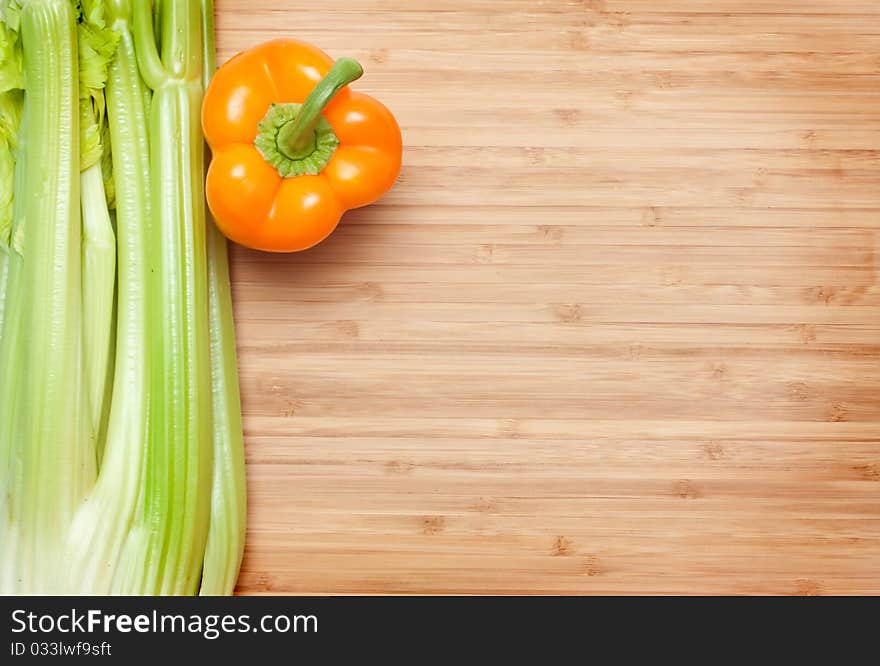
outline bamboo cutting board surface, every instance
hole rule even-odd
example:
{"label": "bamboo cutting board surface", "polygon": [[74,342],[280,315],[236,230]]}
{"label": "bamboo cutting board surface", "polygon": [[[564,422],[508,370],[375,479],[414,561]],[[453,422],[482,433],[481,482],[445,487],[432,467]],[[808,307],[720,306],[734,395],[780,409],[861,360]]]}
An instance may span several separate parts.
{"label": "bamboo cutting board surface", "polygon": [[399,185],[379,205],[349,214],[333,238],[311,252],[273,257],[236,248],[233,265],[250,498],[248,546],[239,586],[240,593],[731,593],[815,594],[880,593],[880,287],[880,4],[872,0],[335,0],[217,0],[219,60],[271,37],[293,36],[362,60],[368,72],[357,88],[383,99],[400,120],[407,149]]}

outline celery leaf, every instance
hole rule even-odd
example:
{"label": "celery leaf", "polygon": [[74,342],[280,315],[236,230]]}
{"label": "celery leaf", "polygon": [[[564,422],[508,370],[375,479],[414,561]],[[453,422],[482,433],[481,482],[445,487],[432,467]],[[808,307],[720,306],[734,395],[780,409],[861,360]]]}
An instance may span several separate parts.
{"label": "celery leaf", "polygon": [[3,22],[0,26],[0,247],[10,246],[13,223],[14,181],[19,126],[23,107],[23,76],[20,40],[17,30],[18,24],[18,3],[9,2],[3,5]]}
{"label": "celery leaf", "polygon": [[[110,64],[115,56],[119,35],[109,28],[103,27],[103,3],[84,3],[84,13],[78,25],[80,96],[81,170],[85,170],[102,160],[105,151],[103,127],[105,123],[106,105],[104,94]],[[99,9],[92,8],[90,14],[86,8],[88,4],[97,5]],[[97,23],[89,22],[93,18]]]}

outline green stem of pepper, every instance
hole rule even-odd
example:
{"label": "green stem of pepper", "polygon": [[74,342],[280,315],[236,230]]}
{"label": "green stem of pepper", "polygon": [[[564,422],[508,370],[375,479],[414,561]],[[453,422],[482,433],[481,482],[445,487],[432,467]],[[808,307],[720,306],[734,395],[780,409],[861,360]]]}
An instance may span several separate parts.
{"label": "green stem of pepper", "polygon": [[344,87],[360,78],[363,74],[363,68],[357,61],[349,58],[342,58],[336,62],[328,73],[316,86],[303,104],[296,118],[285,125],[279,130],[277,141],[278,148],[285,157],[294,160],[304,159],[316,150],[316,128],[326,107]]}

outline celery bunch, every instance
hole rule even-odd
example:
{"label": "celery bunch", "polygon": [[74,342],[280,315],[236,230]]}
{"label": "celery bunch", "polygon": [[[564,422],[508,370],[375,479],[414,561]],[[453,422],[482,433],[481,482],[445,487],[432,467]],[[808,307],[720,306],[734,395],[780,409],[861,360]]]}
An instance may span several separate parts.
{"label": "celery bunch", "polygon": [[204,199],[204,145],[199,123],[202,96],[213,67],[213,9],[211,0],[4,0],[0,28],[0,594],[228,594],[234,586],[243,552],[245,513],[243,449],[226,244],[207,217]]}

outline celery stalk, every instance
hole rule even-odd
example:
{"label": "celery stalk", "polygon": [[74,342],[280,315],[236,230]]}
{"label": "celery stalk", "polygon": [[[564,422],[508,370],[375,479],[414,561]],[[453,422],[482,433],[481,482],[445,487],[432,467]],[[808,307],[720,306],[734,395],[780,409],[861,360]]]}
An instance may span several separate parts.
{"label": "celery stalk", "polygon": [[200,120],[202,82],[201,9],[197,0],[184,0],[162,3],[162,57],[157,53],[149,0],[134,0],[134,20],[136,47],[142,77],[153,91],[149,124],[151,137],[176,137],[150,143],[153,220],[151,250],[151,335],[156,350],[151,359],[150,439],[147,453],[144,502],[137,524],[149,527],[145,573],[137,593],[192,594],[198,591],[210,512],[212,456],[210,348],[201,342],[208,340],[208,319],[204,187],[204,159]]}
{"label": "celery stalk", "polygon": [[107,82],[109,66],[116,53],[119,34],[106,26],[103,0],[81,4],[81,16],[77,31],[79,63],[81,194],[81,206],[83,226],[82,251],[82,293],[83,303],[85,383],[91,418],[91,428],[99,458],[103,450],[103,432],[109,406],[108,386],[113,335],[113,319],[116,263],[116,242],[104,185],[103,161],[110,146],[105,145],[106,103],[104,90]]}
{"label": "celery stalk", "polygon": [[[213,68],[212,3],[208,0],[8,0],[0,1],[3,23],[0,27],[0,594],[219,594],[233,591],[243,551],[245,510],[244,463],[226,241],[207,218],[204,194],[205,148],[199,123],[204,84]],[[23,46],[24,73],[17,58]]]}
{"label": "celery stalk", "polygon": [[[3,544],[5,561],[13,562],[18,580],[4,581],[4,586],[36,593],[50,593],[58,588],[63,538],[77,509],[97,475],[94,443],[87,435],[88,421],[80,391],[70,391],[80,385],[82,369],[80,220],[79,201],[79,125],[76,27],[74,10],[69,0],[29,0],[21,9],[21,30],[27,87],[23,119],[26,150],[33,153],[25,159],[21,201],[22,219],[18,221],[23,257],[10,266],[12,279],[20,279],[16,319],[18,335],[27,335],[27,345],[16,346],[21,359],[14,386],[19,396],[11,422],[11,440],[7,445],[12,452],[7,488],[11,485],[15,501],[5,507],[16,529],[5,530],[11,539]],[[4,332],[3,345],[10,343]]]}
{"label": "celery stalk", "polygon": [[23,147],[19,139],[23,102],[21,91],[24,85],[22,69],[18,14],[10,15],[4,2],[0,7],[3,22],[0,26],[0,93],[0,191],[0,555],[0,593],[6,594],[19,590],[16,553],[19,533],[11,515],[10,502],[15,491],[11,468],[14,450],[12,426],[19,395],[17,388],[21,358],[17,351],[17,343],[20,337],[19,312],[20,307],[19,288],[22,260],[20,255],[10,247],[14,229],[16,208],[21,208],[21,194],[23,186],[23,161],[17,158],[16,152]]}
{"label": "celery stalk", "polygon": [[246,519],[246,489],[244,453],[231,294],[228,267],[226,239],[211,222],[208,231],[208,267],[211,339],[211,365],[213,388],[213,423],[214,465],[210,522],[200,591],[200,595],[228,595],[233,593],[244,551]]}
{"label": "celery stalk", "polygon": [[108,24],[119,36],[116,55],[108,70],[106,94],[111,143],[116,153],[125,158],[114,160],[113,168],[116,209],[116,232],[118,251],[118,270],[116,352],[110,414],[100,475],[89,502],[81,509],[71,530],[67,550],[72,568],[80,572],[73,593],[108,594],[133,594],[136,590],[133,581],[142,579],[146,567],[145,556],[148,526],[134,524],[144,493],[144,462],[148,445],[150,348],[149,343],[149,231],[151,220],[149,143],[145,100],[149,95],[138,71],[129,0],[116,0],[108,4]]}
{"label": "celery stalk", "polygon": [[118,258],[117,333],[110,415],[100,475],[89,502],[80,511],[70,533],[71,568],[78,571],[76,593],[123,594],[135,592],[131,581],[143,570],[147,527],[134,525],[137,509],[143,501],[143,469],[148,441],[149,369],[151,342],[149,331],[149,230],[151,223],[151,208],[146,100],[148,94],[137,67],[129,0],[116,0],[108,4],[108,24],[119,36],[116,55],[109,68],[106,93],[111,143],[116,154],[126,158],[114,160],[113,171],[115,191]]}
{"label": "celery stalk", "polygon": [[108,406],[107,391],[110,369],[116,266],[116,242],[106,198],[100,161],[81,173],[81,206],[83,225],[82,264],[83,268],[82,281],[84,332],[84,346],[85,381],[88,397],[92,434],[96,439],[96,446],[100,447],[102,426]]}
{"label": "celery stalk", "polygon": [[6,248],[0,248],[0,336],[2,336],[3,324],[6,296],[6,289],[8,281],[8,254]]}
{"label": "celery stalk", "polygon": [[[3,503],[7,500],[11,479],[11,464],[14,440],[12,428],[20,396],[18,381],[22,358],[17,351],[21,337],[21,308],[23,307],[20,288],[23,259],[20,253],[8,245],[4,250],[0,250],[5,259],[3,294],[3,321],[0,327],[0,522],[8,515],[3,510]],[[22,215],[22,195],[24,187],[25,164],[27,153],[24,149],[26,134],[23,130],[23,119],[18,144],[20,155],[16,161],[13,182],[14,212],[11,219],[8,240],[12,236]],[[0,529],[0,552],[4,551],[4,531]],[[0,576],[0,592],[4,588]]]}
{"label": "celery stalk", "polygon": [[[211,349],[211,369],[213,389],[213,425],[214,463],[210,524],[200,591],[200,595],[227,595],[233,592],[244,552],[246,519],[246,488],[244,452],[232,306],[226,239],[209,218],[207,233],[208,245],[209,317]],[[215,69],[213,0],[202,0],[204,85],[208,83]]]}
{"label": "celery stalk", "polygon": [[[22,169],[16,169],[21,119],[23,108],[23,76],[20,43],[17,20],[11,28],[5,20],[0,26],[0,342],[3,338],[4,320],[8,301],[15,300],[10,292],[14,289],[9,278],[13,260],[10,256],[15,213],[15,191],[23,186]],[[16,358],[0,359],[0,394],[2,398],[5,386],[14,393],[12,381]],[[4,487],[8,464],[9,436],[0,435],[0,491]],[[11,416],[14,412],[8,401],[12,396],[6,395],[6,402],[0,403],[0,433],[11,424]],[[0,3],[0,12],[6,20],[6,7]],[[14,347],[7,344],[7,351],[14,352]],[[0,355],[3,348],[0,343]]]}

